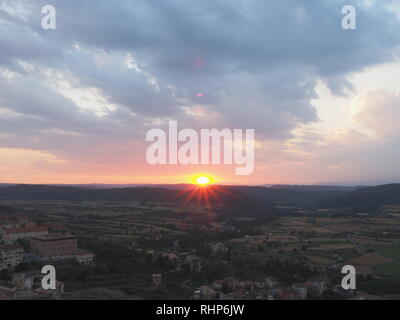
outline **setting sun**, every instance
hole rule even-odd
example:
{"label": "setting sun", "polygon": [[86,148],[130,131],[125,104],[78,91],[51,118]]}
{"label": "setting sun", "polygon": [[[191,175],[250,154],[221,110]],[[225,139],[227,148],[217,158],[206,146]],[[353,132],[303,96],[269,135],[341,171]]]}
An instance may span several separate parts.
{"label": "setting sun", "polygon": [[205,185],[210,183],[210,179],[208,177],[202,176],[200,178],[199,176],[196,180],[196,183],[201,185]]}
{"label": "setting sun", "polygon": [[194,179],[191,181],[195,184],[202,186],[205,186],[211,184],[213,181],[212,177],[205,175],[198,175],[192,178]]}

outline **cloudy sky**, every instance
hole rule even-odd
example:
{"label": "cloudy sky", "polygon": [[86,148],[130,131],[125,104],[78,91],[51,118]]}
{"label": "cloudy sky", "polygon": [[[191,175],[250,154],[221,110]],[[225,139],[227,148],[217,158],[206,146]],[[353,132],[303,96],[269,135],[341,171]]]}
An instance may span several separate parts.
{"label": "cloudy sky", "polygon": [[[0,0],[0,182],[51,183],[171,183],[186,182],[191,175],[202,171],[214,175],[218,182],[247,184],[296,183],[372,184],[400,181],[400,4],[395,0],[171,0]],[[234,166],[150,166],[146,161],[146,133],[150,128],[165,127],[169,120],[177,120],[180,128],[239,128],[256,130],[255,173],[248,176],[234,176]],[[341,8],[349,3],[357,9],[357,30],[344,30],[341,26]],[[52,4],[57,10],[57,30],[42,30],[42,6]]]}

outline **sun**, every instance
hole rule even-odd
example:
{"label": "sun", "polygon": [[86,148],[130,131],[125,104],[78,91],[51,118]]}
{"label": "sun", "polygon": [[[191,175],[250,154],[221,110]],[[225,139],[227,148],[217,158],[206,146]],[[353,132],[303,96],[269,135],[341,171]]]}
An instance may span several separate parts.
{"label": "sun", "polygon": [[212,183],[213,182],[213,178],[211,176],[205,175],[196,175],[192,180],[193,183],[198,185],[201,186],[206,186]]}
{"label": "sun", "polygon": [[205,176],[201,176],[197,178],[196,179],[196,183],[200,185],[206,185],[210,183],[211,182],[209,178]]}

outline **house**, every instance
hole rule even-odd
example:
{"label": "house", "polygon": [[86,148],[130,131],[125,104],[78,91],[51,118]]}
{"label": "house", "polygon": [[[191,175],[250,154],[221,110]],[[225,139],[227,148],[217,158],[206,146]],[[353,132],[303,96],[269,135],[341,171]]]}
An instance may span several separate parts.
{"label": "house", "polygon": [[214,280],[212,286],[215,290],[221,290],[224,286],[227,283],[223,280]]}
{"label": "house", "polygon": [[235,300],[232,294],[220,294],[220,296],[218,300]]}
{"label": "house", "polygon": [[200,272],[202,268],[201,260],[196,256],[194,255],[188,255],[185,260],[184,263],[188,264],[192,272]]}
{"label": "house", "polygon": [[178,255],[175,253],[162,253],[161,255],[166,258],[170,261],[176,261],[178,259]]}
{"label": "house", "polygon": [[302,296],[297,292],[291,288],[280,288],[276,291],[275,295],[278,300],[302,300]]}
{"label": "house", "polygon": [[312,292],[316,294],[322,294],[325,290],[325,283],[322,281],[317,281],[313,282],[306,282],[302,285],[305,289],[306,287],[308,292]]}
{"label": "house", "polygon": [[53,296],[60,293],[64,293],[64,283],[61,281],[56,280],[56,289],[44,289],[41,287],[39,287],[33,290],[33,292],[43,295],[46,295]]}
{"label": "house", "polygon": [[271,289],[275,287],[275,283],[272,279],[268,278],[266,279],[265,280],[265,284],[266,288],[267,288]]}
{"label": "house", "polygon": [[199,289],[199,290],[201,294],[201,299],[206,300],[212,300],[216,299],[217,295],[216,291],[209,286],[201,286]]}
{"label": "house", "polygon": [[224,253],[228,251],[228,248],[223,244],[225,243],[219,242],[212,242],[214,243],[209,243],[209,248],[213,256],[214,255],[220,253]]}
{"label": "house", "polygon": [[199,290],[195,290],[193,297],[194,300],[199,300],[201,297],[201,291]]}
{"label": "house", "polygon": [[246,280],[248,281],[241,281],[240,283],[241,287],[246,289],[247,290],[253,290],[254,288],[254,282],[250,280]]}
{"label": "house", "polygon": [[94,258],[94,254],[88,251],[80,249],[77,249],[76,255],[76,259],[78,263],[83,264],[87,264],[87,265],[92,263]]}
{"label": "house", "polygon": [[308,291],[307,287],[304,286],[300,284],[294,284],[293,283],[292,288],[301,298],[303,301],[307,296]]}
{"label": "house", "polygon": [[0,281],[0,300],[5,300],[10,298],[15,294],[16,290],[16,286],[14,285],[10,282],[6,282]]}
{"label": "house", "polygon": [[60,224],[49,224],[48,227],[51,233],[66,233],[68,231],[66,227]]}
{"label": "house", "polygon": [[16,241],[20,239],[29,238],[31,238],[35,236],[47,235],[48,233],[48,227],[44,226],[29,226],[25,227],[16,227],[3,229],[2,236],[3,241],[12,241],[12,242]]}
{"label": "house", "polygon": [[38,277],[38,275],[34,273],[14,273],[12,276],[12,284],[16,286],[17,290],[31,290],[33,286],[35,277]]}
{"label": "house", "polygon": [[238,289],[233,292],[232,291],[232,296],[233,296],[235,300],[244,300],[246,298],[247,294],[245,290],[241,288]]}
{"label": "house", "polygon": [[21,246],[12,244],[14,245],[1,245],[0,248],[0,270],[6,269],[8,268],[12,268],[20,264],[23,260],[24,250]]}
{"label": "house", "polygon": [[230,277],[225,279],[227,288],[230,290],[236,290],[240,285],[240,281]]}

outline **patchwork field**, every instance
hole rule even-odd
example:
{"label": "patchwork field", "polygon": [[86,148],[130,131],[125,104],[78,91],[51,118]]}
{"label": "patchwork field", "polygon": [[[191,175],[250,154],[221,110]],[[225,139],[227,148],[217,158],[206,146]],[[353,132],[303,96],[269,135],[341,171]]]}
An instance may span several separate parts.
{"label": "patchwork field", "polygon": [[395,261],[394,260],[390,258],[388,258],[378,253],[374,252],[369,252],[360,256],[349,261],[350,264],[355,265],[361,265],[372,266],[386,263],[391,262]]}

